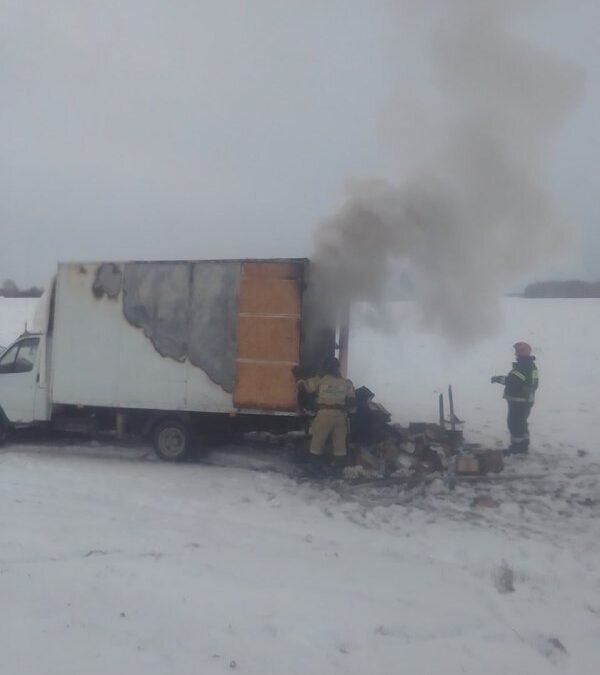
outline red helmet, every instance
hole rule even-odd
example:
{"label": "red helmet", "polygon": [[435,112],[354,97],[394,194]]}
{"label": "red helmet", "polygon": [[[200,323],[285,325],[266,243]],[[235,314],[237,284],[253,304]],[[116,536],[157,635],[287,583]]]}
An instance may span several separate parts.
{"label": "red helmet", "polygon": [[530,356],[532,351],[531,347],[528,343],[524,342],[518,342],[513,345],[517,357],[526,357]]}

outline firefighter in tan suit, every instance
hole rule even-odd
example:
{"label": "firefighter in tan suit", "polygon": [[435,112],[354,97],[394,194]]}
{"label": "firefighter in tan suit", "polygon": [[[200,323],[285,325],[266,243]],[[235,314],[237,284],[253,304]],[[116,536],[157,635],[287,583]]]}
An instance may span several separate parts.
{"label": "firefighter in tan suit", "polygon": [[321,458],[328,439],[332,438],[334,458],[337,464],[344,464],[347,452],[348,414],[355,406],[355,391],[351,381],[343,378],[340,372],[340,365],[338,359],[332,358],[327,362],[322,376],[299,381],[298,386],[302,388],[309,394],[317,394],[317,405],[318,411],[311,428],[311,436],[310,453],[313,458]]}

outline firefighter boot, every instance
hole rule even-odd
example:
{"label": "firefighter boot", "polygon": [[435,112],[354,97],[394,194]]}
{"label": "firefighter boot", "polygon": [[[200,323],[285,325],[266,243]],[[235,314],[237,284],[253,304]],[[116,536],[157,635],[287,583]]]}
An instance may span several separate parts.
{"label": "firefighter boot", "polygon": [[334,476],[342,477],[344,473],[344,470],[347,465],[347,455],[341,456],[334,456],[333,461],[332,467]]}
{"label": "firefighter boot", "polygon": [[308,460],[306,464],[306,475],[312,478],[323,477],[325,465],[324,461],[324,457],[321,455],[316,455],[312,453],[308,453]]}
{"label": "firefighter boot", "polygon": [[526,439],[517,445],[517,447],[513,450],[514,454],[521,454],[525,455],[528,454],[529,450],[529,439]]}
{"label": "firefighter boot", "polygon": [[529,450],[529,437],[514,439],[511,444],[510,448],[508,450],[507,454],[527,454]]}

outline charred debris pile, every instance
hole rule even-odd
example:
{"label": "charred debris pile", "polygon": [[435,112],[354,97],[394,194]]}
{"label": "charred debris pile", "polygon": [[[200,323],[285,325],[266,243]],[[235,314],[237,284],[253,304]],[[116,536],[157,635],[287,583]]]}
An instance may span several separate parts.
{"label": "charred debris pile", "polygon": [[[356,411],[349,416],[350,424],[348,464],[344,472],[344,480],[354,483],[375,481],[405,483],[409,486],[440,476],[448,478],[460,476],[472,479],[502,472],[504,465],[504,457],[501,450],[485,448],[477,444],[464,442],[463,422],[454,412],[452,388],[448,389],[449,410],[446,416],[443,395],[439,395],[439,419],[434,422],[412,422],[405,426],[393,422],[390,412],[382,405],[375,401],[375,394],[364,385],[356,390]],[[282,444],[293,450],[298,461],[305,458],[308,451],[306,434],[293,432],[283,436],[270,433],[249,434],[250,439],[263,445],[272,445],[280,448]],[[301,397],[299,403],[307,415],[307,432],[315,413],[311,401]]]}
{"label": "charred debris pile", "polygon": [[437,422],[412,422],[405,426],[392,422],[390,413],[380,404],[375,402],[373,393],[366,387],[361,387],[357,392],[357,411],[350,419],[351,439],[349,467],[346,471],[347,478],[358,480],[365,478],[390,478],[409,481],[421,479],[428,475],[438,473],[475,476],[501,472],[504,467],[503,451],[484,448],[476,444],[465,443],[462,428],[462,421],[455,415],[452,387],[448,388],[449,415],[444,415],[444,395],[439,395],[439,418]]}

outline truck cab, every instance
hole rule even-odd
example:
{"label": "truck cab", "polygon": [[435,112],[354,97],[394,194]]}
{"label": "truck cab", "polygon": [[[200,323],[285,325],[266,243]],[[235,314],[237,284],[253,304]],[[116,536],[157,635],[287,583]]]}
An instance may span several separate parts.
{"label": "truck cab", "polygon": [[45,335],[26,333],[20,337],[0,355],[0,426],[6,429],[12,427],[27,426],[48,420],[48,401],[46,379],[42,374],[43,362],[43,347],[45,343]]}

